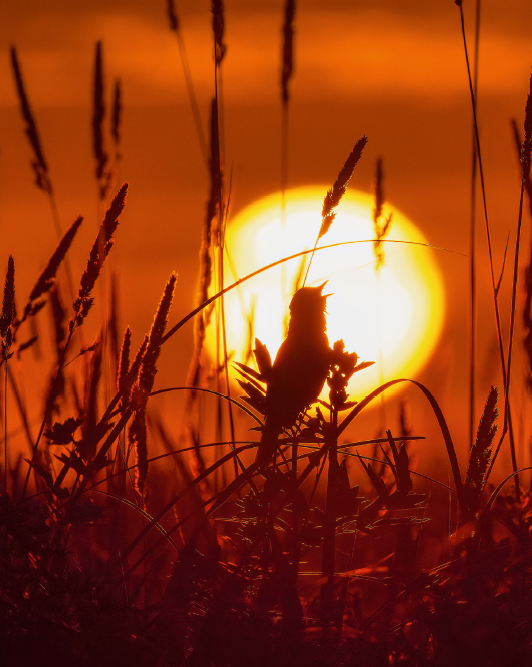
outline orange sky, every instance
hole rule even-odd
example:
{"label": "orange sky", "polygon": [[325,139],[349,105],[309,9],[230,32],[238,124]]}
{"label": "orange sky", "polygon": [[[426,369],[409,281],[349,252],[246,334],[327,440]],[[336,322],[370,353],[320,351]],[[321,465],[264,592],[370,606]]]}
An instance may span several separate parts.
{"label": "orange sky", "polygon": [[[15,44],[56,192],[63,228],[82,212],[87,220],[74,249],[73,264],[80,273],[95,232],[97,208],[90,129],[92,72],[95,41],[103,40],[107,85],[116,77],[122,78],[124,110],[121,180],[130,181],[129,201],[112,259],[121,276],[122,324],[131,323],[137,341],[148,327],[166,279],[172,270],[180,272],[173,321],[193,306],[199,241],[208,181],[190,111],[175,36],[168,28],[164,0],[103,1],[20,0],[3,8],[0,29],[0,197],[4,255],[15,254],[18,286],[24,293],[54,246],[55,240],[48,202],[34,186],[29,164],[31,153],[24,136],[9,60],[9,46]],[[458,9],[452,0],[316,0],[297,3],[294,69],[290,111],[289,186],[332,183],[355,141],[365,133],[370,140],[352,182],[355,188],[370,191],[376,157],[384,157],[386,197],[420,227],[431,243],[467,254],[468,250],[471,115]],[[279,59],[283,1],[277,0],[225,0],[227,50],[223,71],[225,164],[234,171],[232,206],[235,211],[280,187],[280,124]],[[515,153],[509,122],[512,116],[522,121],[532,61],[532,5],[528,0],[484,1],[482,7],[479,83],[479,118],[496,263],[499,268],[507,233],[514,241],[519,192]],[[455,403],[463,410],[467,372],[467,258],[442,252],[439,257],[449,297],[449,317],[439,351],[420,378],[433,388],[455,427],[463,434]],[[180,0],[177,7],[205,126],[213,87],[210,4],[207,0]],[[478,221],[481,259],[479,345],[481,405],[490,382],[498,382],[493,356],[494,334],[482,218]],[[160,385],[183,383],[191,329],[176,336],[166,352],[172,364],[161,364]],[[471,47],[474,2],[463,2]]]}

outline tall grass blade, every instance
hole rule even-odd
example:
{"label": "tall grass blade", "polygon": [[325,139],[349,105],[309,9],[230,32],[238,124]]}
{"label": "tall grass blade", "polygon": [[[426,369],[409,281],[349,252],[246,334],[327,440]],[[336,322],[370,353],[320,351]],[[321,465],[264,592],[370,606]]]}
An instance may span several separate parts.
{"label": "tall grass blade", "polygon": [[[473,115],[474,130],[482,195],[491,277],[492,289],[499,351],[505,391],[509,388],[508,377],[509,373],[507,369],[499,311],[495,278],[491,237],[487,205],[485,182],[479,135],[476,104],[468,53],[462,2],[455,0],[460,12],[461,27],[471,100]],[[500,441],[492,460],[493,465],[505,435],[509,431],[510,449],[514,473],[517,469],[514,438],[509,398],[506,394],[505,399],[505,417]],[[520,234],[520,222],[518,222],[518,238]],[[517,254],[519,240],[516,244]],[[515,492],[519,493],[517,485]],[[511,343],[509,352],[511,357]]]}
{"label": "tall grass blade", "polygon": [[176,10],[174,0],[167,0],[167,14],[170,29],[176,34],[181,62],[185,79],[185,82],[194,120],[196,131],[205,163],[208,164],[208,151],[200,113],[199,107],[190,69],[186,48],[182,32],[180,20]]}

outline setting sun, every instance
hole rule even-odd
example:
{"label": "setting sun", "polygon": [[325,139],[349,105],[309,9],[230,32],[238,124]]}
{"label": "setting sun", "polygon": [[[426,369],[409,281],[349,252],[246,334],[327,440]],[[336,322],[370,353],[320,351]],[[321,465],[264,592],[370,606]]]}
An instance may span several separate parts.
{"label": "setting sun", "polygon": [[[328,334],[330,343],[343,338],[347,350],[356,352],[361,360],[376,361],[375,365],[354,376],[349,388],[353,398],[358,400],[383,381],[400,377],[413,377],[429,358],[440,334],[444,311],[444,293],[442,281],[432,249],[423,245],[428,243],[420,231],[398,211],[389,205],[384,208],[393,216],[390,230],[383,245],[384,261],[378,271],[372,241],[374,234],[372,216],[373,198],[360,192],[346,193],[338,209],[335,221],[320,245],[359,241],[342,246],[316,251],[307,279],[308,286],[328,282],[323,292],[330,293],[327,308]],[[238,214],[228,227],[226,241],[229,257],[226,261],[225,278],[227,284],[279,259],[313,247],[321,221],[321,208],[326,187],[307,187],[288,191],[286,198],[286,223],[281,221],[281,197],[279,193],[256,202]],[[284,337],[288,307],[298,277],[308,265],[310,254],[261,273],[227,294],[225,300],[228,351],[234,351],[234,360],[245,361],[251,335],[266,344],[273,358]],[[215,348],[214,335],[210,329],[207,348],[213,353]]]}

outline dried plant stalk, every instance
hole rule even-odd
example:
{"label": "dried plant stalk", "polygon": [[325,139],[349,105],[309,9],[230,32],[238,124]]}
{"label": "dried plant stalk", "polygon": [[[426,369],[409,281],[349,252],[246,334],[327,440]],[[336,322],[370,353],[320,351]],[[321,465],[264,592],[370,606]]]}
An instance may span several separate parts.
{"label": "dried plant stalk", "polygon": [[83,440],[79,447],[80,454],[84,460],[89,461],[94,458],[99,438],[98,428],[97,407],[98,387],[100,382],[102,369],[102,346],[101,341],[97,341],[94,345],[91,346],[93,353],[87,368],[87,374],[85,382],[83,405],[84,420],[82,426]]}
{"label": "dried plant stalk", "polygon": [[[512,290],[512,299],[508,359],[507,363],[505,354],[498,300],[498,286],[496,286],[491,236],[487,204],[485,183],[477,116],[475,92],[469,62],[463,7],[461,2],[455,1],[460,11],[461,28],[471,101],[475,142],[477,154],[485,222],[494,309],[497,335],[503,381],[505,389],[505,415],[502,432],[500,439],[491,461],[487,476],[489,476],[507,431],[509,433],[510,447],[513,471],[517,474],[517,464],[510,405],[508,398],[511,370],[510,366],[512,351],[514,318],[515,314],[516,276],[516,270],[519,252],[521,221],[521,206],[518,220],[514,270],[514,282]],[[519,482],[516,474],[516,495],[519,499]]]}
{"label": "dried plant stalk", "polygon": [[4,285],[2,309],[0,316],[0,336],[5,339],[9,336],[10,327],[15,317],[15,265],[13,256],[11,254],[8,259],[8,263]]}
{"label": "dried plant stalk", "polygon": [[[137,373],[146,352],[147,347],[149,340],[149,334],[146,334],[144,337],[142,342],[138,349],[129,369],[128,373],[129,377],[133,371],[134,373],[137,368]],[[124,377],[124,383],[126,380]]]}
{"label": "dried plant stalk", "polygon": [[[214,229],[222,204],[222,177],[220,165],[218,110],[216,98],[211,101],[210,128],[210,151],[209,162],[210,184],[209,198],[207,203],[200,255],[199,284],[197,302],[199,307],[209,299],[208,291],[212,281],[213,273],[212,246],[219,247],[220,238]],[[194,433],[193,415],[197,415],[198,407],[197,403],[198,393],[195,388],[200,386],[201,382],[202,367],[201,358],[210,312],[198,312],[194,320],[194,349],[188,371],[186,385],[192,389],[188,394],[185,412],[190,419],[184,430],[189,436]],[[200,449],[196,448],[195,452],[198,471],[204,467]],[[191,436],[190,441],[194,443],[198,439]]]}
{"label": "dried plant stalk", "polygon": [[57,270],[61,262],[64,258],[83,220],[83,216],[79,216],[72,224],[62,237],[44,269],[41,273],[30,293],[28,302],[24,309],[23,320],[27,317],[30,312],[32,307],[32,303],[45,293],[48,292],[54,283]]}
{"label": "dried plant stalk", "polygon": [[108,155],[104,146],[104,136],[103,127],[105,116],[104,91],[103,61],[102,52],[102,41],[96,43],[95,55],[94,74],[93,105],[93,117],[92,121],[93,137],[93,150],[96,163],[95,175],[99,188],[99,194],[101,201],[105,198],[110,182],[110,174],[107,169],[108,159]]}
{"label": "dried plant stalk", "polygon": [[293,73],[293,38],[294,32],[293,25],[295,14],[295,0],[286,0],[285,9],[285,18],[283,28],[283,56],[281,76],[282,102],[287,106],[289,99],[289,82]]}
{"label": "dried plant stalk", "polygon": [[374,223],[375,240],[373,244],[376,261],[376,270],[380,269],[384,261],[384,252],[382,246],[382,240],[388,232],[390,227],[393,213],[391,213],[386,217],[383,212],[383,207],[385,199],[383,185],[383,179],[382,158],[378,157],[376,164],[376,168],[374,189],[375,203],[372,213],[373,225]]}
{"label": "dried plant stalk", "polygon": [[[211,252],[214,222],[221,205],[221,191],[222,183],[220,165],[218,128],[218,118],[216,100],[212,99],[211,107],[210,156],[209,160],[210,172],[210,190],[207,205],[200,252],[200,269],[198,295],[197,301],[198,307],[208,299],[208,293],[212,280],[213,272]],[[198,386],[201,367],[201,354],[205,337],[206,321],[206,315],[202,312],[195,318],[194,327],[194,352],[190,365],[187,380],[187,385],[193,387]]]}
{"label": "dried plant stalk", "polygon": [[[136,488],[144,503],[146,499],[145,484],[148,471],[146,417],[146,407],[149,396],[152,390],[157,369],[156,363],[161,349],[164,332],[167,324],[169,311],[173,300],[177,278],[177,273],[172,273],[166,285],[151,328],[147,345],[141,365],[137,382],[133,390],[132,398],[134,410],[134,415],[129,431],[129,439],[136,453],[137,467],[135,482]],[[126,354],[123,346],[121,357],[121,364]],[[131,338],[126,332],[124,342]]]}
{"label": "dried plant stalk", "polygon": [[27,136],[35,158],[30,162],[35,175],[35,183],[38,187],[49,195],[52,195],[53,191],[47,163],[45,159],[36,125],[25,89],[15,47],[11,47],[11,61],[14,75],[23,118],[26,124],[25,132]]}
{"label": "dried plant stalk", "polygon": [[146,408],[144,407],[136,411],[131,422],[129,433],[129,438],[135,452],[136,469],[135,472],[135,488],[142,502],[144,507],[147,501],[146,486],[146,481],[149,467],[148,462],[147,430],[146,421]]}
{"label": "dried plant stalk", "polygon": [[324,199],[322,210],[322,222],[308,265],[303,283],[303,286],[306,282],[310,268],[318,242],[329,230],[334,220],[336,213],[334,209],[340,202],[345,192],[354,170],[362,154],[362,152],[367,142],[367,137],[363,136],[355,145],[339,174],[332,188],[328,190]]}
{"label": "dried plant stalk", "polygon": [[122,92],[121,81],[118,77],[114,83],[113,92],[111,114],[111,125],[110,132],[114,147],[115,154],[114,157],[116,163],[120,162],[121,156],[119,148],[121,140],[122,107]]}
{"label": "dried plant stalk", "polygon": [[129,326],[127,326],[124,333],[121,350],[120,353],[117,377],[117,390],[120,391],[123,387],[124,381],[128,374],[129,368],[129,357],[130,353],[132,332]]}
{"label": "dried plant stalk", "polygon": [[60,292],[57,285],[54,285],[50,291],[50,304],[51,308],[54,333],[55,350],[58,361],[61,357],[64,342],[66,338],[66,334],[64,325],[65,323],[66,312],[61,297]]}
{"label": "dried plant stalk", "polygon": [[174,0],[167,0],[167,15],[169,22],[169,27],[176,35],[185,82],[197,133],[203,157],[206,164],[208,163],[208,150],[204,132],[198,103],[190,70],[186,48],[182,33],[180,20],[175,7]]}
{"label": "dried plant stalk", "polygon": [[322,238],[329,230],[334,220],[336,213],[334,209],[340,202],[345,192],[354,170],[362,154],[362,152],[367,142],[367,138],[364,135],[355,145],[338,176],[332,188],[328,190],[324,200],[322,211],[322,224],[318,236],[318,240]]}
{"label": "dried plant stalk", "polygon": [[[520,166],[522,173],[522,163],[523,143],[521,139],[516,119],[512,117],[511,122],[512,131],[514,139]],[[529,175],[525,180],[524,187],[529,199],[530,212],[532,216],[532,180]]]}
{"label": "dried plant stalk", "polygon": [[167,0],[167,16],[169,21],[170,29],[177,33],[180,27],[178,16],[174,4],[174,0]]}
{"label": "dried plant stalk", "polygon": [[[128,361],[125,357],[126,351],[129,358],[129,350],[125,350],[124,347],[126,340],[124,340],[121,353],[121,359],[122,369],[118,371],[117,383],[120,396],[119,404],[119,409],[123,410],[130,402],[131,390],[137,379],[141,364],[148,345],[149,335],[146,334],[130,366],[126,367]],[[126,338],[127,329],[124,335],[124,339]],[[127,345],[131,346],[129,341]]]}
{"label": "dried plant stalk", "polygon": [[[210,128],[210,150],[209,163],[210,189],[204,233],[207,236],[203,239],[208,241],[210,247],[211,231],[217,214],[220,214],[222,206],[222,188],[223,184],[222,177],[220,149],[219,123],[218,110],[216,97],[211,101]],[[219,235],[215,235],[216,248],[220,243]],[[211,273],[207,276],[210,286]]]}
{"label": "dried plant stalk", "polygon": [[149,394],[153,387],[155,377],[157,370],[156,363],[160,353],[165,329],[167,324],[169,311],[173,300],[177,278],[177,274],[174,271],[171,275],[167,283],[156,313],[150,332],[146,351],[139,372],[138,387],[140,391],[136,398],[136,404],[141,406],[146,405]]}
{"label": "dried plant stalk", "polygon": [[256,303],[257,301],[255,293],[251,300],[249,313],[246,314],[247,330],[247,334],[244,361],[243,363],[247,365],[253,357],[253,346],[255,338],[255,329],[254,331],[255,321]]}
{"label": "dried plant stalk", "polygon": [[510,446],[513,470],[515,474],[515,483],[516,499],[520,498],[518,467],[512,429],[509,394],[510,390],[515,319],[519,265],[520,244],[522,224],[522,219],[525,185],[530,176],[530,162],[532,146],[532,73],[531,75],[529,92],[525,106],[524,135],[521,160],[522,164],[522,171],[521,188],[514,257],[514,268],[513,272],[509,335],[507,365],[507,373],[505,379],[505,418],[503,428],[503,433],[492,460],[495,460],[508,426],[510,431]]}
{"label": "dried plant stalk", "polygon": [[522,147],[522,176],[523,182],[526,182],[530,176],[532,145],[532,74],[530,80],[530,89],[525,106],[524,137]]}
{"label": "dried plant stalk", "polygon": [[464,501],[461,507],[462,521],[472,520],[480,509],[480,502],[492,453],[493,441],[498,428],[496,421],[499,413],[497,408],[498,396],[498,389],[492,386],[479,424],[475,442],[471,448],[468,467],[463,488],[463,495]]}
{"label": "dried plant stalk", "polygon": [[114,242],[113,237],[118,225],[120,216],[125,206],[128,184],[124,183],[112,202],[108,209],[90,253],[86,268],[82,275],[78,295],[73,304],[75,315],[69,322],[69,329],[71,333],[76,326],[80,326],[88,313],[93,303],[91,293],[104,262]]}
{"label": "dried plant stalk", "polygon": [[2,309],[0,316],[0,356],[1,360],[4,364],[4,435],[4,469],[3,492],[7,494],[7,472],[8,468],[7,453],[7,380],[8,376],[7,363],[12,355],[10,350],[13,339],[13,333],[12,324],[16,316],[15,303],[15,266],[13,257],[11,254],[8,259],[8,263],[4,285]]}
{"label": "dried plant stalk", "polygon": [[111,359],[113,378],[116,378],[119,362],[118,324],[119,316],[118,280],[116,272],[112,272],[111,279],[109,302],[109,317],[107,325],[107,331],[109,346],[109,351]]}
{"label": "dried plant stalk", "polygon": [[[531,238],[529,250],[528,264],[525,266],[523,275],[524,289],[524,301],[522,309],[522,317],[524,329],[523,346],[527,358],[526,379],[526,386],[529,393],[532,394],[532,240]],[[522,160],[523,146],[516,120],[512,119],[511,123],[518,156],[522,169]],[[528,198],[530,215],[532,216],[532,181],[529,175],[524,181],[524,187]]]}
{"label": "dried plant stalk", "polygon": [[223,0],[212,0],[211,3],[212,19],[212,23],[215,45],[215,64],[217,68],[220,65],[226,53],[226,46],[223,41],[224,37],[225,24],[224,17],[224,7]]}

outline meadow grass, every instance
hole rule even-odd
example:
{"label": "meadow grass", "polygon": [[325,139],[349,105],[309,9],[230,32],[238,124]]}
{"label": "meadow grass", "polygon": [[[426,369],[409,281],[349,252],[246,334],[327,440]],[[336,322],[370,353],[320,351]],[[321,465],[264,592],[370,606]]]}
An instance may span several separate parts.
{"label": "meadow grass", "polygon": [[[0,323],[4,399],[12,391],[18,416],[3,408],[4,454],[0,499],[0,656],[2,664],[215,666],[373,666],[528,665],[532,658],[531,532],[532,510],[530,490],[520,486],[514,449],[512,470],[495,486],[490,479],[493,462],[512,430],[509,394],[518,289],[519,241],[515,247],[509,347],[505,351],[500,324],[497,280],[490,264],[504,386],[491,387],[463,475],[445,416],[429,387],[416,380],[396,379],[381,385],[357,404],[346,394],[349,378],[369,366],[337,340],[332,345],[327,398],[304,412],[280,435],[275,459],[266,465],[253,459],[267,412],[266,391],[273,360],[259,340],[246,364],[235,364],[244,396],[232,396],[222,297],[250,277],[300,256],[299,287],[315,253],[328,250],[317,245],[334,222],[334,215],[367,141],[358,140],[325,198],[316,245],[225,285],[223,269],[229,202],[223,171],[220,78],[225,51],[223,1],[212,2],[216,92],[211,105],[209,141],[204,140],[178,16],[173,0],[167,2],[170,29],[176,33],[201,146],[205,146],[210,182],[201,246],[196,308],[168,329],[177,274],[168,277],[150,330],[134,354],[131,329],[126,326],[119,350],[115,289],[99,291],[110,303],[95,343],[86,346],[81,335],[126,202],[128,184],[115,189],[75,291],[70,285],[70,309],[63,305],[70,275],[58,275],[83,218],[77,218],[63,235],[58,224],[58,244],[16,316],[16,258],[8,258]],[[411,459],[410,443],[424,439],[408,423],[403,405],[398,432],[386,427],[373,438],[350,442],[359,415],[390,388],[409,381],[423,394],[438,424],[449,461],[452,483],[426,476]],[[21,364],[38,337],[26,337],[26,328],[47,308],[52,314],[53,360],[42,372],[48,381],[37,438],[32,437],[25,405],[10,367],[14,354]],[[96,47],[93,125],[95,172],[99,200],[105,201],[116,176],[120,145],[120,86],[115,84],[110,138],[105,135],[103,44]],[[162,345],[194,319],[194,349],[186,385],[153,390]],[[54,212],[53,186],[16,52],[11,57],[37,185],[47,193]],[[175,443],[167,425],[172,415],[159,416],[151,407],[155,394],[187,391],[186,413],[180,441]],[[386,234],[393,221],[385,212],[382,162],[376,165],[374,224],[376,267],[385,263]],[[295,3],[286,0],[281,92],[283,118],[288,116]],[[528,96],[523,140],[518,139],[522,172],[519,229],[525,196],[531,194],[532,101]],[[22,423],[31,454],[8,466],[9,428],[15,418]],[[210,366],[203,348],[209,319],[217,329],[219,357]],[[207,442],[203,406],[205,397],[216,400],[215,441]],[[243,414],[252,434],[240,440],[234,414]],[[475,119],[475,157],[483,180],[480,143]],[[524,291],[529,305],[531,291],[529,267]],[[166,453],[150,456],[155,439]],[[107,154],[106,138],[114,144],[114,160]],[[80,356],[90,360],[84,365],[71,363]],[[489,219],[485,208],[486,233],[490,240]],[[499,410],[504,416],[498,433]]]}

